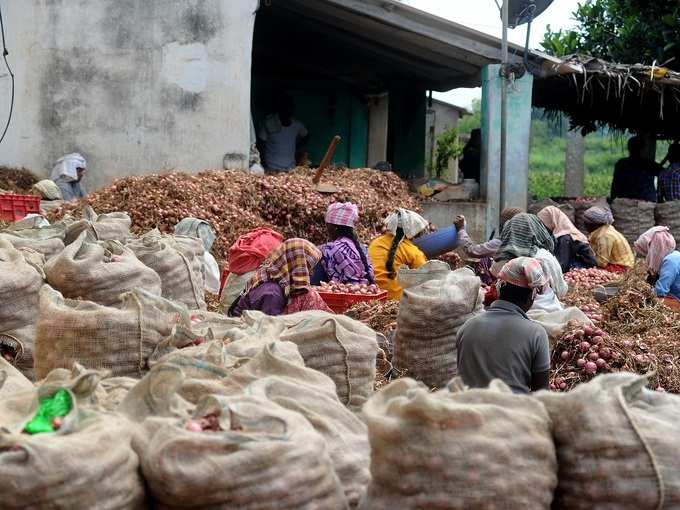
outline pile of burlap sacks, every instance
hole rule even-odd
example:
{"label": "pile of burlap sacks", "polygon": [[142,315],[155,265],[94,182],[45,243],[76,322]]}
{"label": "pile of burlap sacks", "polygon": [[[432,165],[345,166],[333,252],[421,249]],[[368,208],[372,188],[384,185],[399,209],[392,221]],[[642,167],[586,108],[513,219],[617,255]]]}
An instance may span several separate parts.
{"label": "pile of burlap sacks", "polygon": [[[480,282],[469,270],[436,271],[416,279],[403,295],[392,362],[408,375],[373,393],[378,335],[363,324],[343,316],[314,311],[273,318],[252,311],[237,319],[199,309],[191,277],[185,277],[185,300],[167,299],[164,276],[185,262],[180,256],[168,271],[151,255],[175,241],[153,231],[139,239],[115,233],[109,240],[99,224],[95,234],[86,228],[50,256],[14,244],[0,233],[0,276],[2,298],[14,298],[0,310],[0,318],[14,329],[34,328],[34,345],[21,345],[36,363],[28,369],[0,358],[0,490],[3,508],[135,508],[382,509],[587,508],[673,508],[680,504],[677,437],[680,409],[677,396],[647,391],[644,378],[623,374],[601,376],[567,394],[513,395],[503,383],[495,382],[487,389],[467,389],[455,378],[455,334],[464,321],[481,311]],[[61,389],[67,390],[75,404],[57,432],[32,436],[22,432],[43,398]],[[217,426],[196,432],[195,425],[209,419]],[[6,334],[0,340],[11,344],[18,337]]]}

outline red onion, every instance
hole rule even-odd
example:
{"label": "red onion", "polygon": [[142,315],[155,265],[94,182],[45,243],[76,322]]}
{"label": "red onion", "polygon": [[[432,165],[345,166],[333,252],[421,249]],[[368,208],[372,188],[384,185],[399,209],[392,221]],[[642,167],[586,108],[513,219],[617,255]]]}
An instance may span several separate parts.
{"label": "red onion", "polygon": [[597,371],[597,367],[596,363],[589,361],[585,364],[584,370],[586,373],[591,374],[595,374]]}

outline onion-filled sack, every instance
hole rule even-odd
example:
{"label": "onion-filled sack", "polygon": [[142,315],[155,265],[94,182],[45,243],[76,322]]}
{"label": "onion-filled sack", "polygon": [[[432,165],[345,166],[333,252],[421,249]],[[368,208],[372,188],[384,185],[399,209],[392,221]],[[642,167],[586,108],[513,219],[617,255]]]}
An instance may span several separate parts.
{"label": "onion-filled sack", "polygon": [[45,273],[49,284],[68,298],[80,298],[104,305],[119,305],[121,294],[139,288],[156,295],[161,295],[161,279],[155,271],[142,263],[133,252],[116,241],[107,241],[103,242],[89,241],[84,233],[45,265]]}
{"label": "onion-filled sack", "polygon": [[443,387],[450,379],[456,375],[457,367],[456,337],[458,329],[469,319],[483,310],[483,296],[480,279],[469,269],[465,268],[451,272],[443,279],[427,281],[420,285],[404,290],[398,315],[393,360],[395,367],[406,371],[409,377],[419,380],[431,387]]}
{"label": "onion-filled sack", "polygon": [[44,275],[40,267],[33,262],[28,253],[16,249],[7,241],[0,238],[0,331],[7,331],[19,328],[35,323],[38,309],[38,294],[43,284]]}
{"label": "onion-filled sack", "polygon": [[669,228],[671,233],[676,240],[680,239],[680,201],[674,201],[656,204],[655,213],[656,224],[666,226]]}
{"label": "onion-filled sack", "polygon": [[[16,509],[38,509],[69,510],[79,508],[102,510],[133,510],[146,508],[144,483],[139,471],[139,459],[131,447],[132,425],[121,416],[101,412],[80,404],[87,396],[88,388],[95,388],[95,382],[88,383],[89,373],[84,378],[70,382],[42,384],[39,388],[16,393],[0,400],[0,505],[3,510]],[[46,399],[54,399],[58,393],[67,406],[53,418],[43,413]]]}
{"label": "onion-filled sack", "polygon": [[64,242],[67,246],[75,241],[84,232],[88,232],[92,238],[101,241],[111,240],[124,241],[131,237],[130,230],[132,222],[128,214],[121,212],[116,212],[98,215],[90,206],[87,206],[84,212],[83,218],[75,221],[69,217],[65,217],[63,221],[67,226]]}
{"label": "onion-filled sack", "polygon": [[133,251],[139,260],[152,269],[160,276],[163,297],[183,304],[190,309],[206,309],[204,293],[204,249],[202,241],[197,238],[168,235],[163,235],[157,230],[152,230],[139,238],[127,243],[127,247]]}
{"label": "onion-filled sack", "polygon": [[34,371],[36,378],[40,379],[55,368],[70,368],[75,361],[91,369],[110,369],[113,376],[141,376],[148,368],[148,359],[158,344],[172,333],[173,326],[181,320],[181,315],[173,309],[173,304],[162,298],[150,295],[139,289],[124,295],[119,308],[109,307],[86,301],[64,299],[60,293],[45,284],[40,293],[40,314],[38,319],[34,350]]}
{"label": "onion-filled sack", "polygon": [[[12,364],[26,377],[33,382],[34,374],[33,370],[34,362],[33,358],[36,329],[35,323],[21,328],[8,331],[0,331],[0,352],[5,347],[9,351]],[[37,307],[36,310],[36,315],[33,320],[37,322]]]}
{"label": "onion-filled sack", "polygon": [[424,385],[406,377],[391,383],[371,398],[363,408],[363,414],[368,427],[371,450],[371,481],[365,498],[358,508],[364,510],[420,509],[455,510],[477,510],[495,508],[507,510],[549,509],[557,481],[557,465],[548,414],[540,403],[530,396],[513,394],[505,384],[498,380],[493,380],[488,389],[463,389],[457,379],[448,388],[433,393]]}
{"label": "onion-filled sack", "polygon": [[43,254],[47,260],[62,251],[64,247],[64,239],[66,227],[63,223],[57,223],[46,227],[38,228],[22,228],[16,224],[12,225],[7,229],[0,232],[0,238],[9,241],[16,248],[29,248]]}
{"label": "onion-filled sack", "polygon": [[280,510],[297,509],[342,510],[347,508],[347,502],[329,457],[324,439],[312,428],[303,416],[285,409],[270,401],[250,396],[207,396],[199,404],[192,419],[174,418],[147,418],[134,438],[133,445],[141,460],[141,469],[157,508],[162,509],[190,508]]}
{"label": "onion-filled sack", "polygon": [[336,472],[342,484],[349,503],[352,508],[356,506],[370,479],[369,466],[369,449],[366,425],[339,401],[333,381],[321,372],[306,367],[297,347],[293,343],[280,341],[267,344],[260,353],[231,372],[222,383],[227,392],[236,395],[243,393],[270,400],[285,408],[300,414],[324,437]]}
{"label": "onion-filled sack", "polygon": [[0,356],[0,401],[15,393],[33,389],[33,383],[28,379],[16,368],[7,360]]}
{"label": "onion-filled sack", "polygon": [[617,198],[612,202],[611,209],[615,221],[614,225],[619,232],[632,244],[636,241],[639,236],[655,225],[655,212],[656,204],[652,202],[640,201],[631,199]]}
{"label": "onion-filled sack", "polygon": [[338,397],[342,403],[357,412],[373,393],[378,346],[375,332],[360,322],[346,316],[317,311],[311,311],[292,314],[280,318],[288,327],[280,336],[281,341],[289,341],[297,345],[306,366],[322,372],[334,381]]}
{"label": "onion-filled sack", "polygon": [[680,396],[646,390],[647,378],[630,373],[617,373],[598,376],[590,382],[578,385],[568,393],[541,392],[536,395],[544,404],[554,423],[554,435],[559,467],[559,482],[555,495],[556,508],[582,509],[607,508],[644,510],[680,508]]}

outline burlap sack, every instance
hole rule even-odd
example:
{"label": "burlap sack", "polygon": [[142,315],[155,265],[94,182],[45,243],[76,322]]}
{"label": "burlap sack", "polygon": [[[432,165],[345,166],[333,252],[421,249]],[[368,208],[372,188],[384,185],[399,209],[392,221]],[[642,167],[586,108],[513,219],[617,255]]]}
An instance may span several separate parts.
{"label": "burlap sack", "polygon": [[619,373],[599,376],[567,393],[540,392],[537,396],[545,406],[552,419],[559,466],[559,482],[555,495],[555,507],[574,509],[609,508],[637,510],[668,509],[680,508],[680,447],[678,442],[680,417],[680,396],[649,391],[644,387],[648,380],[632,373]]}
{"label": "burlap sack", "polygon": [[459,390],[460,382],[454,381],[450,388],[431,393],[427,387],[409,378],[394,381],[375,395],[362,409],[367,423],[371,448],[371,481],[365,498],[359,506],[362,510],[401,509],[477,510],[495,508],[507,510],[549,509],[557,481],[557,465],[551,433],[551,422],[543,406],[531,396],[515,395],[501,380],[492,381],[488,389]]}
{"label": "burlap sack", "polygon": [[35,323],[38,313],[38,293],[43,284],[44,275],[28,254],[14,248],[10,242],[0,239],[0,331],[9,331]]}
{"label": "burlap sack", "polygon": [[360,322],[346,316],[316,311],[309,311],[280,317],[288,327],[280,336],[281,341],[289,341],[296,344],[307,366],[323,373],[332,379],[336,386],[336,391],[340,401],[351,409],[358,411],[372,394],[375,377],[377,352],[378,348],[375,332]]}
{"label": "burlap sack", "polygon": [[201,310],[190,310],[192,329],[199,332],[210,331],[214,339],[224,340],[227,336],[227,332],[236,328],[240,328],[245,326],[240,318],[229,317],[218,313]]}
{"label": "burlap sack", "polygon": [[287,410],[268,400],[249,396],[232,397],[207,396],[196,409],[193,418],[198,419],[211,414],[217,415],[222,431],[193,432],[185,429],[186,420],[154,418],[147,419],[133,441],[133,446],[140,456],[141,468],[157,509],[195,508],[259,510],[308,509],[347,509],[347,503],[339,481],[333,469],[324,440],[309,424],[303,416]]}
{"label": "burlap sack", "polygon": [[404,265],[400,268],[397,277],[398,284],[404,289],[411,288],[431,280],[440,280],[446,278],[451,271],[449,264],[439,260],[431,260],[417,269],[410,269]]}
{"label": "burlap sack", "polygon": [[[139,461],[131,446],[132,426],[119,415],[101,413],[80,404],[89,389],[94,389],[88,373],[80,379],[63,384],[52,382],[44,384],[38,388],[16,393],[0,401],[0,504],[3,509],[43,509],[68,510],[78,508],[133,510],[146,508],[144,485],[139,472]],[[38,407],[38,398],[49,396],[61,387],[71,394],[74,405],[70,413],[64,418],[61,428],[53,433],[30,435],[21,432]]]}
{"label": "burlap sack", "polygon": [[233,273],[229,274],[222,289],[220,296],[220,302],[219,311],[222,313],[227,313],[234,302],[243,292],[248,282],[257,271],[252,271],[241,275],[237,275]]}
{"label": "burlap sack", "polygon": [[46,200],[63,200],[63,196],[61,191],[57,184],[53,181],[49,179],[45,179],[38,182],[32,186],[32,191],[37,194],[42,198]]}
{"label": "burlap sack", "polygon": [[611,208],[615,222],[614,226],[631,244],[635,242],[639,236],[655,225],[655,203],[628,199],[620,198],[616,198],[611,205]]}
{"label": "burlap sack", "polygon": [[671,202],[660,203],[656,205],[655,214],[656,225],[667,226],[676,240],[680,239],[680,201],[673,201]]}
{"label": "burlap sack", "polygon": [[127,247],[134,252],[138,259],[157,273],[161,280],[163,297],[183,304],[191,309],[206,309],[204,293],[204,249],[202,241],[196,238],[168,235],[163,235],[155,229],[138,238],[127,243]]}
{"label": "burlap sack", "polygon": [[423,382],[431,387],[442,387],[456,374],[457,361],[456,337],[458,329],[469,319],[483,310],[483,296],[480,279],[467,267],[449,273],[445,279],[428,281],[421,285],[409,289],[405,289],[400,303],[394,349],[393,363],[396,368],[406,371],[408,376]]}
{"label": "burlap sack", "polygon": [[585,227],[585,222],[584,215],[587,210],[592,207],[599,207],[607,209],[611,209],[606,198],[580,198],[569,202],[573,205],[574,211],[574,218],[573,223],[579,230],[587,236],[590,234]]}
{"label": "burlap sack", "polygon": [[32,382],[28,379],[16,368],[6,360],[0,356],[0,401],[18,392],[23,392],[27,390],[31,390],[33,386]]}
{"label": "burlap sack", "polygon": [[82,219],[74,221],[70,219],[64,219],[67,226],[64,241],[67,246],[78,239],[81,233],[88,232],[93,239],[102,241],[111,240],[124,241],[131,237],[130,231],[131,223],[131,218],[126,213],[120,212],[116,212],[98,215],[90,206],[86,206]]}
{"label": "burlap sack", "polygon": [[153,296],[138,290],[125,294],[120,308],[102,306],[92,302],[64,299],[60,293],[46,285],[40,290],[40,310],[35,341],[34,364],[35,376],[40,379],[55,368],[69,368],[74,361],[92,369],[110,369],[113,376],[139,376],[148,370],[147,361],[158,343],[172,333],[173,325],[180,320],[179,314],[173,313],[166,300]]}
{"label": "burlap sack", "polygon": [[[31,324],[18,329],[0,332],[0,343],[9,343],[13,348],[17,354],[14,360],[13,365],[27,378],[32,381],[34,380],[33,359],[34,347],[36,332],[36,328],[35,324]],[[37,321],[37,313],[34,321]]]}
{"label": "burlap sack", "polygon": [[139,288],[160,296],[161,292],[161,280],[156,272],[142,263],[130,250],[117,241],[94,242],[87,239],[87,234],[83,233],[77,240],[70,244],[58,255],[52,258],[44,267],[48,283],[68,298],[80,298],[104,305],[119,305],[121,294]]}
{"label": "burlap sack", "polygon": [[8,242],[18,249],[25,248],[29,248],[45,256],[46,260],[48,260],[59,253],[64,249],[64,244],[58,227],[54,229],[49,227],[38,229],[30,229],[18,231],[3,231],[0,235],[0,239]]}
{"label": "burlap sack", "polygon": [[293,343],[280,341],[267,344],[260,353],[235,370],[224,380],[223,385],[228,393],[236,395],[243,393],[272,401],[285,408],[300,414],[325,438],[334,468],[342,484],[351,508],[356,506],[370,479],[369,466],[369,449],[366,425],[342,404],[337,397],[333,381],[322,373],[304,366],[304,361]]}

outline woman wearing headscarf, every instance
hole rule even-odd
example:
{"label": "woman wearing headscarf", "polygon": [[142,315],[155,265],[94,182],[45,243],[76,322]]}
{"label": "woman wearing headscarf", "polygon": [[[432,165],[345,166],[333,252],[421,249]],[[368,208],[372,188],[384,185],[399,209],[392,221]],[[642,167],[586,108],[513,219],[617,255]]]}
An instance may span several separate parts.
{"label": "woman wearing headscarf", "polygon": [[418,213],[408,210],[399,208],[385,219],[386,233],[373,240],[369,245],[368,253],[374,267],[375,277],[375,283],[381,288],[387,291],[390,299],[400,300],[403,290],[396,279],[400,267],[405,266],[411,269],[418,269],[427,262],[427,257],[411,240],[426,229],[428,222]]}
{"label": "woman wearing headscarf", "polygon": [[645,257],[650,277],[656,279],[655,292],[661,298],[665,298],[663,302],[676,309],[680,309],[680,252],[676,251],[676,242],[668,227],[658,226],[650,229],[640,236],[634,245],[638,254]]}
{"label": "woman wearing headscarf", "polygon": [[359,216],[358,207],[350,202],[343,203],[337,202],[329,205],[325,218],[328,234],[331,241],[321,246],[322,257],[316,271],[312,282],[316,284],[322,281],[349,284],[365,284],[374,283],[374,272],[366,251],[355,234],[354,226]]}
{"label": "woman wearing headscarf", "polygon": [[229,316],[240,316],[245,310],[257,310],[273,316],[308,310],[317,310],[330,311],[323,300],[310,284],[310,275],[321,258],[321,251],[306,239],[294,238],[285,241],[273,250],[248,283],[243,294],[234,301],[229,311]]}
{"label": "woman wearing headscarf", "polygon": [[86,161],[79,153],[71,153],[58,159],[51,173],[50,178],[59,188],[64,201],[70,201],[83,198],[85,194],[80,184],[86,170]]}
{"label": "woman wearing headscarf", "polygon": [[590,233],[588,240],[596,258],[599,267],[611,272],[622,273],[634,266],[635,260],[634,255],[628,242],[625,237],[612,226],[614,220],[610,210],[603,207],[591,207],[584,212],[585,227]]}
{"label": "woman wearing headscarf", "polygon": [[175,227],[175,234],[177,235],[197,238],[202,241],[204,248],[204,268],[205,290],[214,294],[219,294],[220,290],[220,283],[221,276],[218,263],[210,252],[215,239],[215,234],[211,226],[207,221],[195,218],[183,218]]}
{"label": "woman wearing headscarf", "polygon": [[[495,237],[486,242],[477,244],[473,242],[466,230],[465,217],[459,214],[454,221],[454,225],[457,231],[458,239],[458,247],[462,249],[467,256],[479,260],[474,266],[475,273],[480,277],[483,284],[490,285],[495,282],[496,278],[491,273],[491,267],[493,263],[493,258],[501,245],[500,237]],[[499,234],[502,230],[504,224],[516,215],[523,211],[518,208],[506,208],[501,212],[500,219]]]}
{"label": "woman wearing headscarf", "polygon": [[560,264],[564,273],[576,268],[589,268],[597,266],[597,261],[585,235],[578,230],[564,213],[558,208],[554,206],[548,206],[540,211],[537,215],[544,225],[553,235],[555,239],[555,248],[553,252]]}
{"label": "woman wearing headscarf", "polygon": [[534,257],[538,249],[542,248],[552,253],[554,249],[554,240],[551,234],[537,216],[527,213],[519,213],[506,222],[502,229],[500,239],[501,243],[494,258],[494,263],[491,269],[492,274],[497,275],[505,264],[509,261],[519,257]]}

